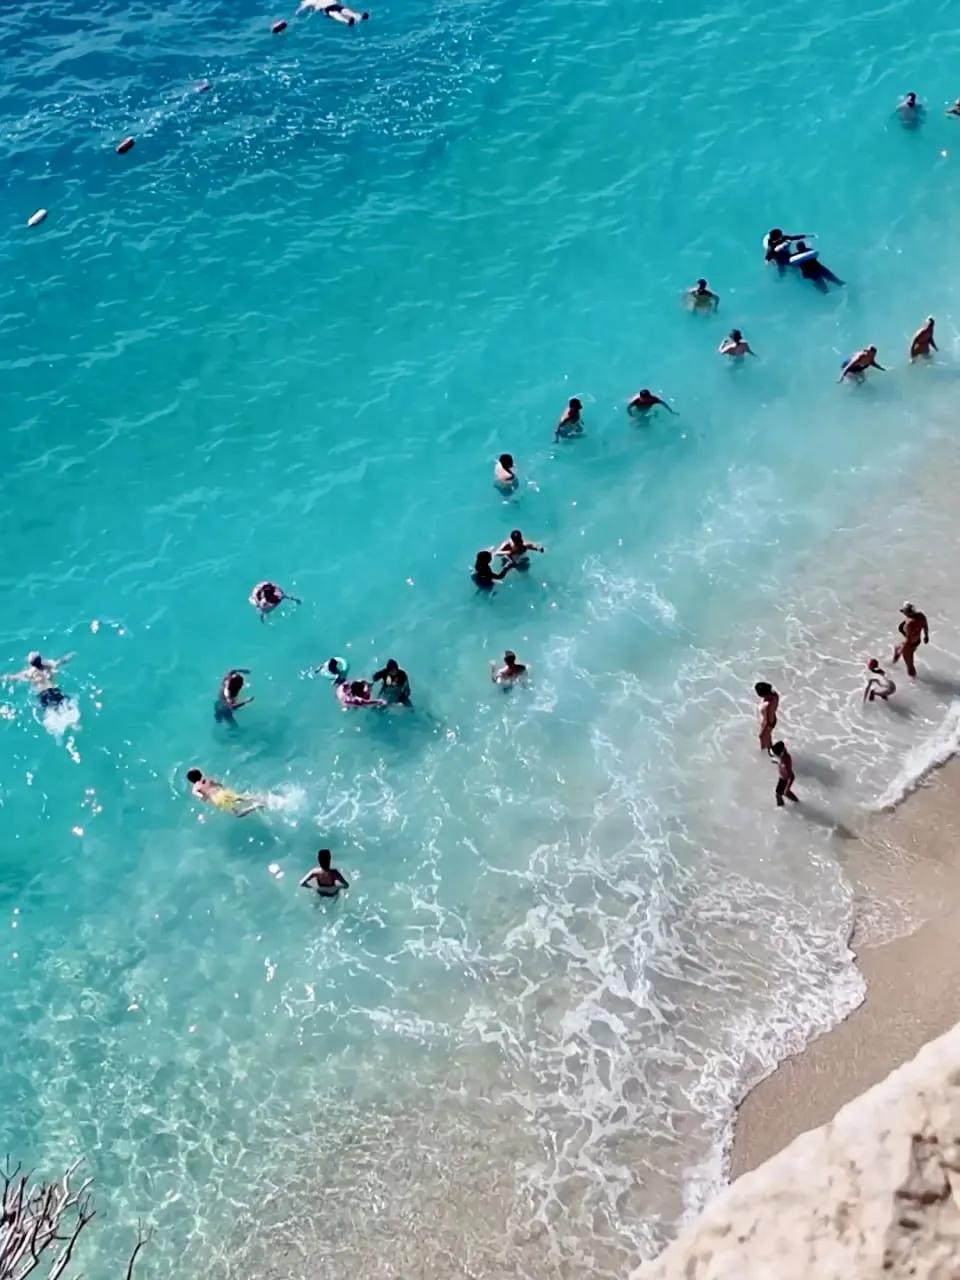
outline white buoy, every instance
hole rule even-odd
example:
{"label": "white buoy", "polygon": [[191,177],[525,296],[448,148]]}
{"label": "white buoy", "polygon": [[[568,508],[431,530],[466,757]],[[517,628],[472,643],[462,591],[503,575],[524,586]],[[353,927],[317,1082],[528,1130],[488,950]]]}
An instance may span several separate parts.
{"label": "white buoy", "polygon": [[33,227],[38,225],[44,221],[48,215],[48,210],[44,208],[40,208],[30,216],[27,222],[28,227]]}

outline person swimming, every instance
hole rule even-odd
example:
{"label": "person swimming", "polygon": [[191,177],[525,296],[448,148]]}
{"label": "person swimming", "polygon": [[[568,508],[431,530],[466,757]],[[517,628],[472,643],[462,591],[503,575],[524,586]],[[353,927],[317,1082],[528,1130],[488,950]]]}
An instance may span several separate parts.
{"label": "person swimming", "polygon": [[749,354],[756,358],[756,354],[745,339],[739,329],[733,329],[727,338],[722,341],[718,349],[719,354],[738,360]]}
{"label": "person swimming", "polygon": [[339,22],[345,25],[352,26],[361,21],[369,20],[369,13],[354,10],[337,1],[332,3],[328,0],[302,0],[297,11],[300,12],[306,9],[312,9],[331,19]]}
{"label": "person swimming", "polygon": [[843,363],[841,375],[837,382],[842,382],[849,377],[858,383],[864,381],[866,372],[871,367],[883,372],[887,371],[876,362],[877,348],[872,345],[859,351]]}
{"label": "person swimming", "polygon": [[494,469],[494,482],[497,488],[505,492],[512,492],[516,490],[519,483],[513,457],[510,453],[502,453],[496,461]]}
{"label": "person swimming", "polygon": [[349,681],[343,676],[338,676],[335,681],[334,686],[335,695],[343,708],[353,709],[363,707],[384,707],[388,705],[384,698],[373,698],[371,685],[368,681],[362,680]]}
{"label": "person swimming", "polygon": [[237,710],[252,703],[254,697],[243,699],[239,698],[244,686],[244,676],[250,674],[249,669],[231,669],[222,679],[217,699],[214,708],[214,717],[216,722],[236,723],[233,713]]}
{"label": "person swimming", "polygon": [[923,326],[917,330],[912,339],[910,349],[910,360],[914,361],[919,358],[929,358],[932,351],[938,350],[934,337],[935,319],[930,315]]}
{"label": "person swimming", "polygon": [[925,115],[925,107],[919,102],[917,93],[911,91],[897,104],[896,113],[904,127],[915,128],[921,123]]}
{"label": "person swimming", "polygon": [[643,388],[628,402],[627,411],[632,416],[645,416],[649,410],[657,406],[665,408],[668,412],[677,416],[675,412],[667,402],[655,395],[647,388]]}
{"label": "person swimming", "polygon": [[57,707],[67,701],[67,697],[58,686],[55,679],[60,669],[76,656],[72,652],[59,659],[44,659],[38,651],[32,651],[27,658],[27,667],[20,671],[2,676],[0,680],[12,682],[21,681],[31,683],[39,703],[44,709]]}
{"label": "person swimming", "polygon": [[301,599],[286,592],[275,583],[271,581],[264,581],[257,584],[253,589],[249,598],[251,604],[258,610],[261,622],[265,620],[266,615],[272,612],[284,602],[288,600],[298,605],[303,604]]}
{"label": "person swimming", "polygon": [[501,581],[511,569],[515,568],[514,563],[507,561],[499,571],[494,570],[492,565],[493,553],[488,549],[483,549],[476,554],[474,567],[471,575],[472,579],[478,590],[491,591],[494,587],[496,582]]}
{"label": "person swimming", "polygon": [[845,282],[838,277],[817,258],[809,258],[802,262],[797,262],[796,257],[810,252],[809,246],[801,239],[796,243],[796,247],[789,259],[790,265],[796,267],[804,277],[814,283],[821,292],[827,292],[827,280],[842,287]]}
{"label": "person swimming", "polygon": [[685,295],[690,309],[696,311],[715,311],[719,307],[720,297],[709,288],[706,278],[699,278],[695,285],[687,290]]}
{"label": "person swimming", "polygon": [[239,793],[214,778],[204,776],[200,769],[193,767],[186,772],[186,779],[191,785],[193,795],[198,799],[234,816],[241,818],[264,808],[265,802],[261,797]]}
{"label": "person swimming", "polygon": [[318,866],[310,870],[299,882],[299,887],[314,889],[319,896],[326,897],[336,897],[341,889],[349,889],[349,884],[337,868],[332,867],[332,855],[330,849],[320,849],[317,854]]}
{"label": "person swimming", "polygon": [[870,658],[867,662],[867,667],[869,674],[863,694],[863,702],[879,699],[886,701],[896,692],[896,686],[894,682],[885,672],[876,658]]}
{"label": "person swimming", "polygon": [[530,561],[527,552],[536,551],[542,554],[546,551],[542,544],[527,540],[519,529],[514,529],[508,538],[497,548],[497,553],[508,564],[518,569],[525,570],[529,568]]}
{"label": "person swimming", "polygon": [[572,397],[558,422],[555,431],[555,441],[565,438],[571,438],[583,434],[582,409],[582,401],[576,397]]}
{"label": "person swimming", "polygon": [[518,662],[515,653],[509,649],[504,652],[503,665],[499,666],[494,660],[490,662],[491,679],[493,683],[503,687],[508,687],[517,681],[525,677],[529,668],[524,664]]}
{"label": "person swimming", "polygon": [[387,703],[400,704],[412,708],[410,684],[407,674],[399,665],[395,659],[391,658],[386,661],[385,667],[375,672],[371,678],[371,684],[381,683],[380,695]]}
{"label": "person swimming", "polygon": [[945,113],[950,116],[960,117],[960,98],[958,98],[951,107],[948,108]]}

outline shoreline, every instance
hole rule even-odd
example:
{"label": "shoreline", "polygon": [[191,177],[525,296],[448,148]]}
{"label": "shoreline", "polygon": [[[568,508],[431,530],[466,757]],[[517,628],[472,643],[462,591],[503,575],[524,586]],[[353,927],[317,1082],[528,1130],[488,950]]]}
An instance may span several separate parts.
{"label": "shoreline", "polygon": [[[893,811],[870,815],[852,852],[848,844],[841,857],[844,872],[851,878],[857,890],[857,916],[850,944],[867,985],[864,1001],[843,1021],[785,1061],[747,1093],[738,1107],[728,1175],[732,1182],[786,1147],[796,1136],[828,1122],[837,1110],[916,1055],[923,1045],[960,1021],[960,846],[960,760],[940,767]],[[891,905],[915,924],[910,933],[892,938],[885,934],[884,912]]]}

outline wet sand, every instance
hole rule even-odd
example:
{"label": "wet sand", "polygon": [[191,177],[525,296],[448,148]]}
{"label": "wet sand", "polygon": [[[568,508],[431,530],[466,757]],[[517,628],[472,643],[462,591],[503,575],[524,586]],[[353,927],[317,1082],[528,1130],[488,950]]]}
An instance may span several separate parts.
{"label": "wet sand", "polygon": [[[863,1004],[844,1022],[787,1061],[747,1096],[739,1110],[731,1164],[731,1179],[757,1166],[801,1133],[825,1123],[841,1107],[914,1055],[928,1041],[960,1020],[960,763],[952,763],[940,770],[893,812],[867,818],[857,841],[846,841],[841,856],[845,871],[857,885],[860,910],[852,944],[868,987]],[[902,918],[920,925],[909,935],[875,945]]]}

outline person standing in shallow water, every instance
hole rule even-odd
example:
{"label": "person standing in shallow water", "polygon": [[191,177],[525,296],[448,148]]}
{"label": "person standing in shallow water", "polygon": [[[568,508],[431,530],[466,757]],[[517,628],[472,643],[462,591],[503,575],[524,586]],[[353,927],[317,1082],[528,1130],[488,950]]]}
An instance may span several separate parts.
{"label": "person standing in shallow water", "polygon": [[772,748],[772,739],[773,731],[776,727],[780,696],[768,682],[757,682],[754,687],[756,695],[760,698],[759,717],[759,740],[760,750],[770,752]]}
{"label": "person standing in shallow water", "polygon": [[692,311],[717,311],[720,302],[719,295],[709,289],[707,278],[700,278],[693,287],[689,288],[686,292],[687,303]]}
{"label": "person standing in shallow water", "polygon": [[756,358],[756,353],[752,350],[749,344],[744,338],[742,332],[738,329],[733,329],[727,338],[722,341],[718,349],[719,353],[738,361],[748,354]]}
{"label": "person standing in shallow water", "polygon": [[563,438],[570,438],[583,435],[582,408],[582,403],[580,399],[572,396],[555,429],[555,442]]}
{"label": "person standing in shallow water", "polygon": [[493,553],[487,548],[476,553],[474,568],[471,577],[478,590],[486,592],[492,591],[496,583],[503,580],[507,573],[516,567],[509,559],[499,571],[492,569]]}
{"label": "person standing in shallow water", "polygon": [[908,674],[912,679],[916,677],[914,655],[922,640],[924,644],[929,644],[929,627],[926,615],[910,602],[905,602],[900,609],[903,619],[897,628],[903,640],[895,647],[892,659],[894,665],[902,658]]}
{"label": "person standing in shallow water", "polygon": [[222,679],[219,693],[214,708],[214,717],[217,722],[236,723],[233,713],[241,708],[250,704],[254,700],[253,696],[242,700],[240,696],[244,686],[244,676],[249,674],[249,669],[231,669]]}
{"label": "person standing in shallow water", "polygon": [[300,881],[300,887],[314,890],[320,897],[336,897],[341,889],[349,889],[349,884],[338,869],[332,866],[332,857],[330,849],[319,849],[318,854],[318,866],[310,870]]}
{"label": "person standing in shallow water", "polygon": [[513,493],[517,488],[519,483],[514,460],[512,455],[508,453],[502,453],[496,461],[494,469],[494,483],[499,490],[504,493]]}
{"label": "person standing in shallow water", "polygon": [[628,402],[627,411],[632,416],[645,416],[653,407],[660,406],[676,417],[676,413],[666,401],[655,395],[647,388],[643,388]]}
{"label": "person standing in shallow water", "polygon": [[879,365],[876,359],[878,349],[873,344],[866,348],[862,349],[843,363],[842,371],[838,382],[842,382],[849,378],[861,384],[865,379],[866,370],[872,368],[885,373],[885,368]]}
{"label": "person standing in shallow water", "polygon": [[795,775],[792,758],[783,740],[773,743],[771,753],[778,763],[778,781],[776,787],[776,803],[778,807],[784,807],[784,797],[798,803],[799,797],[793,792],[793,784],[795,780]]}
{"label": "person standing in shallow water", "polygon": [[911,362],[919,358],[930,358],[932,350],[938,350],[934,337],[935,319],[930,315],[922,327],[916,331],[912,339],[910,349],[910,358]]}

